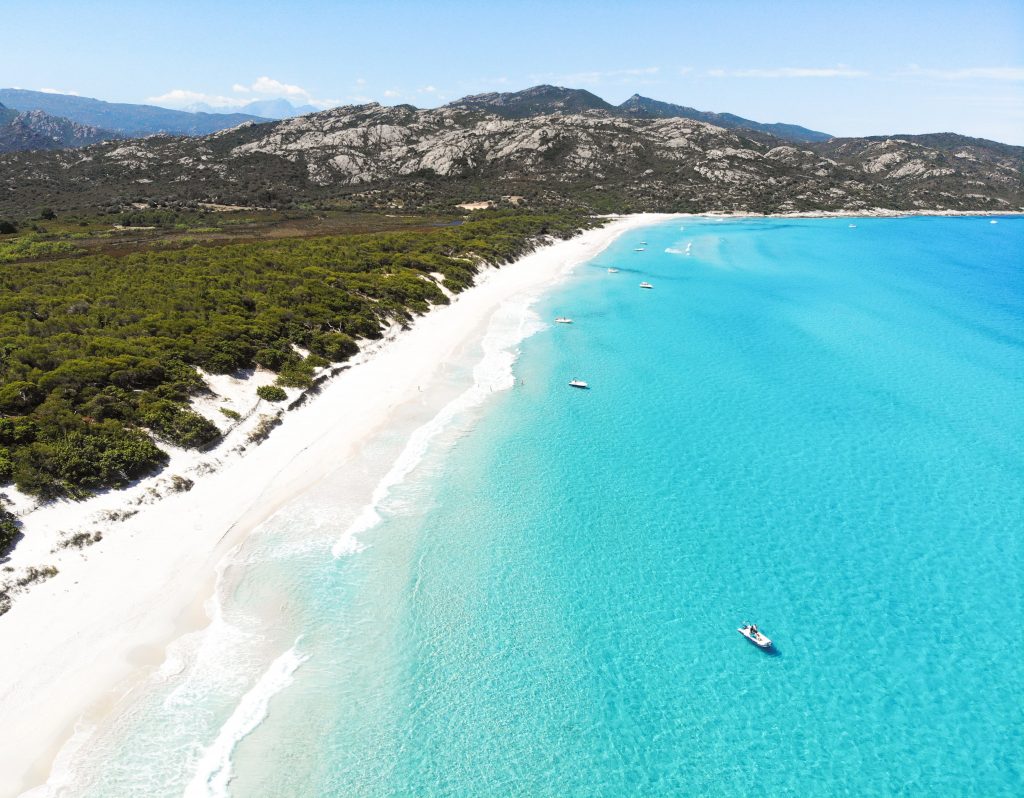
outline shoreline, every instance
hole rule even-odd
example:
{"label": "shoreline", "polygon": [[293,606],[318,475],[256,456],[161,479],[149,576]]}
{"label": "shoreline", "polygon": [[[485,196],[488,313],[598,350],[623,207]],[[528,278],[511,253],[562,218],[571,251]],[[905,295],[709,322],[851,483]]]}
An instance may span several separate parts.
{"label": "shoreline", "polygon": [[[45,782],[59,753],[83,720],[98,725],[119,699],[161,662],[167,645],[189,631],[205,628],[210,619],[201,608],[212,593],[218,563],[266,519],[351,459],[355,452],[384,428],[399,409],[420,398],[419,387],[431,383],[451,353],[471,340],[503,304],[514,297],[541,292],[562,279],[578,264],[591,259],[626,231],[684,215],[639,214],[615,218],[604,226],[538,249],[513,263],[491,270],[447,306],[436,307],[356,364],[329,380],[318,394],[287,414],[285,423],[266,440],[196,482],[189,492],[172,493],[151,504],[130,506],[139,512],[124,520],[97,547],[55,550],[60,573],[17,597],[10,611],[0,618],[0,646],[18,655],[0,660],[0,794],[16,794]],[[117,492],[96,497],[103,507],[126,507]],[[94,499],[69,508],[83,516],[98,507]],[[59,531],[50,529],[50,543],[59,540]]]}

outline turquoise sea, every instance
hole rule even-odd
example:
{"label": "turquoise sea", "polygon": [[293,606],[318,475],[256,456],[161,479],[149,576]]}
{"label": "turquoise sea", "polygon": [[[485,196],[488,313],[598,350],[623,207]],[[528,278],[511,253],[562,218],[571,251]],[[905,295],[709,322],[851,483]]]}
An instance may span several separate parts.
{"label": "turquoise sea", "polygon": [[[151,683],[123,703],[120,719],[64,756],[61,795],[404,796],[1020,796],[1024,785],[1024,220],[969,218],[714,220],[693,217],[629,232],[528,310],[510,308],[492,325],[486,362],[477,345],[450,367],[436,407],[412,411],[366,462],[400,462],[392,471],[339,472],[262,527],[224,569],[211,629],[178,642]],[[775,640],[777,651],[767,656],[736,633],[750,619]],[[517,355],[512,380],[487,382],[489,366],[501,371],[501,342]],[[369,521],[356,496],[383,479]],[[412,451],[404,442],[411,429],[427,430]],[[567,387],[572,377],[589,381],[589,392]]]}

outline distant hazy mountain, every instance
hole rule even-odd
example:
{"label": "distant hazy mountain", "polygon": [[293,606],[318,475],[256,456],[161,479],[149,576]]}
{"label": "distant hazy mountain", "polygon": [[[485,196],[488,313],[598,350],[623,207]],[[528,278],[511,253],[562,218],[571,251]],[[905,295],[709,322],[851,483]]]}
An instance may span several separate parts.
{"label": "distant hazy mountain", "polygon": [[204,135],[249,122],[263,122],[268,120],[257,116],[242,113],[220,114],[179,111],[148,105],[105,102],[97,99],[16,89],[0,89],[0,104],[19,111],[40,111],[53,116],[62,117],[82,125],[88,125],[115,132],[126,137],[137,137],[160,133],[179,135]]}
{"label": "distant hazy mountain", "polygon": [[240,112],[270,119],[283,119],[317,112],[323,109],[308,105],[295,106],[287,100],[282,98],[262,100],[251,102],[239,109]]}
{"label": "distant hazy mountain", "polygon": [[65,118],[52,116],[41,111],[20,112],[16,110],[7,108],[0,104],[0,152],[9,152],[31,150],[47,150],[80,147],[108,140],[119,138],[117,133],[88,125],[81,125]]}
{"label": "distant hazy mountain", "polygon": [[730,129],[744,129],[768,133],[776,137],[801,143],[825,141],[832,137],[828,134],[795,125],[781,123],[765,124],[726,113],[712,113],[647,98],[635,94],[619,106],[614,106],[589,91],[545,85],[541,85],[517,92],[472,95],[450,103],[447,107],[478,111],[488,111],[507,118],[524,118],[541,114],[560,113],[575,113],[597,110],[628,118],[683,118],[706,122]]}
{"label": "distant hazy mountain", "polygon": [[616,108],[621,115],[633,118],[687,118],[706,122],[730,129],[745,129],[768,133],[776,137],[802,143],[829,141],[832,136],[826,133],[809,129],[798,125],[779,123],[761,123],[731,114],[700,111],[696,109],[655,100],[635,94]]}
{"label": "distant hazy mountain", "polygon": [[[234,112],[247,114],[270,120],[278,120],[318,112],[323,109],[310,105],[295,106],[287,100],[282,98],[253,101],[235,109]],[[184,109],[191,112],[214,113],[225,113],[228,109],[221,106],[215,106],[205,103],[196,103]]]}

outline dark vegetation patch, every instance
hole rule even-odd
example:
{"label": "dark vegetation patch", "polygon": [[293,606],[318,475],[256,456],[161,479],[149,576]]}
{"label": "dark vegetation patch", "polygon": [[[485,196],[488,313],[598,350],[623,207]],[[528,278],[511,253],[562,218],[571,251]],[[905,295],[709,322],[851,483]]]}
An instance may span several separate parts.
{"label": "dark vegetation patch", "polygon": [[317,369],[349,359],[358,349],[357,339],[378,339],[389,324],[405,322],[448,300],[429,273],[441,273],[447,289],[457,292],[471,285],[481,262],[503,264],[531,250],[540,236],[566,237],[593,222],[573,214],[536,215],[494,214],[456,226],[401,232],[290,239],[145,251],[118,257],[97,254],[18,263],[17,268],[0,266],[0,485],[11,484],[40,498],[82,498],[105,488],[122,487],[163,467],[169,458],[156,442],[201,449],[219,440],[218,427],[189,408],[190,398],[207,390],[195,367],[223,375],[260,366],[276,372],[279,386],[311,387]]}
{"label": "dark vegetation patch", "polygon": [[272,402],[280,402],[287,399],[287,394],[284,389],[275,385],[262,385],[257,390],[257,396],[261,399]]}
{"label": "dark vegetation patch", "polygon": [[15,515],[5,508],[0,501],[0,557],[3,557],[13,546],[20,535],[20,523]]}

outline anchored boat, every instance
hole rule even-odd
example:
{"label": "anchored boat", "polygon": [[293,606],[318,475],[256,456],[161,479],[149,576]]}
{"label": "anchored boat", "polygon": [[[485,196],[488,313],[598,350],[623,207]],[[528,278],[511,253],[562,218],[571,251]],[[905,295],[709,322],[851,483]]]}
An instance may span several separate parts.
{"label": "anchored boat", "polygon": [[736,630],[742,635],[751,642],[763,650],[768,650],[772,648],[772,641],[757,628],[756,624],[747,623]]}
{"label": "anchored boat", "polygon": [[641,282],[639,287],[646,289],[653,289],[653,285],[651,283],[647,282]]}
{"label": "anchored boat", "polygon": [[589,384],[583,380],[574,379],[569,381],[569,385],[572,387],[582,389],[589,389]]}
{"label": "anchored boat", "polygon": [[555,320],[556,323],[565,324],[569,324],[573,323],[573,319],[566,317],[557,317]]}

